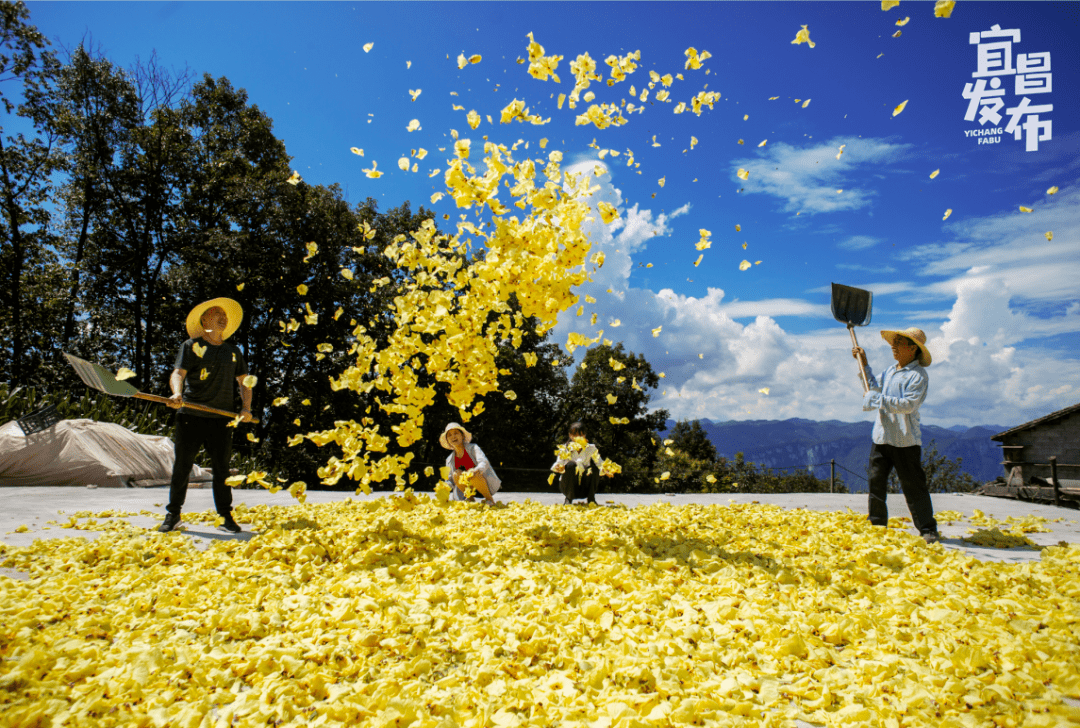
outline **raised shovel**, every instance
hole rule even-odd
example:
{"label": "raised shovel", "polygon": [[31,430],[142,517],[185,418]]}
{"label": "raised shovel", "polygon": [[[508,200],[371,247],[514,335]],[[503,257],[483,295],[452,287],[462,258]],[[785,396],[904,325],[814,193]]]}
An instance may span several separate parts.
{"label": "raised shovel", "polygon": [[[78,375],[87,386],[107,394],[125,397],[132,397],[162,404],[170,404],[171,400],[165,397],[139,392],[133,385],[117,380],[115,376],[101,365],[84,360],[64,352],[65,357],[75,370]],[[240,417],[237,413],[189,402],[183,402],[183,407],[233,418]],[[253,417],[250,422],[258,424],[258,419]]]}
{"label": "raised shovel", "polygon": [[[869,325],[871,318],[872,292],[835,283],[832,283],[832,314],[837,321],[846,324],[854,347],[859,347],[853,327]],[[857,361],[862,382],[864,394],[869,391],[869,384],[863,366]]]}

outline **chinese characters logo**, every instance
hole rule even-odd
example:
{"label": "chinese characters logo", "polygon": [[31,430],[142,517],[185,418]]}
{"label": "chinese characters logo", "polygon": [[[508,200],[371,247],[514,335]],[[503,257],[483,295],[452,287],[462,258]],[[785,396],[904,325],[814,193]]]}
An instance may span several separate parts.
{"label": "chinese characters logo", "polygon": [[[1026,152],[1039,150],[1039,142],[1052,140],[1052,120],[1040,117],[1054,110],[1051,103],[1033,104],[1029,96],[1035,96],[1038,100],[1049,101],[1047,97],[1038,95],[1052,93],[1051,53],[1047,52],[1021,53],[1013,56],[1013,45],[1021,42],[1020,29],[1003,29],[995,23],[990,30],[969,33],[969,44],[977,46],[977,70],[971,74],[975,83],[966,83],[962,95],[968,102],[964,121],[975,121],[977,115],[980,129],[965,130],[965,136],[978,138],[978,144],[999,143],[1002,134],[1012,134],[1015,140],[1025,139]],[[1005,100],[1010,75],[1013,94],[1021,99],[1010,108]],[[1000,127],[1003,109],[1009,120],[1004,129]]]}

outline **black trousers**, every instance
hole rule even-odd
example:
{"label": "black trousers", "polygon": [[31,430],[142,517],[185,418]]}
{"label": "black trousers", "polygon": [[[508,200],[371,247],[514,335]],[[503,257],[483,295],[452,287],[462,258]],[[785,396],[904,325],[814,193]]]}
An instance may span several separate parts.
{"label": "black trousers", "polygon": [[921,446],[901,447],[873,444],[870,457],[869,500],[869,519],[874,525],[887,526],[888,513],[886,500],[889,474],[895,468],[916,529],[922,534],[937,532],[937,526],[926,478],[921,462]]}
{"label": "black trousers", "polygon": [[592,463],[579,473],[572,462],[566,464],[565,470],[559,477],[559,489],[567,499],[585,499],[590,502],[595,502],[596,493],[599,485],[600,475],[598,470]]}
{"label": "black trousers", "polygon": [[174,448],[175,456],[170,488],[170,499],[166,512],[175,515],[180,515],[186,497],[190,473],[199,449],[205,447],[210,458],[213,475],[213,494],[216,511],[225,518],[231,515],[232,489],[224,483],[228,475],[232,441],[232,429],[227,427],[230,419],[219,417],[202,417],[178,412],[174,432]]}

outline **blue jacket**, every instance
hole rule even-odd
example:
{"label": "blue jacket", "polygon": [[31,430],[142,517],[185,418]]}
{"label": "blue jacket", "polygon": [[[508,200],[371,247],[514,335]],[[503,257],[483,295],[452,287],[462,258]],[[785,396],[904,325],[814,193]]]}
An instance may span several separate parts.
{"label": "blue jacket", "polygon": [[877,382],[869,365],[865,370],[871,389],[864,396],[863,411],[878,410],[872,436],[874,444],[884,444],[900,447],[922,446],[919,409],[927,394],[929,379],[925,369],[915,360],[900,368],[892,364]]}

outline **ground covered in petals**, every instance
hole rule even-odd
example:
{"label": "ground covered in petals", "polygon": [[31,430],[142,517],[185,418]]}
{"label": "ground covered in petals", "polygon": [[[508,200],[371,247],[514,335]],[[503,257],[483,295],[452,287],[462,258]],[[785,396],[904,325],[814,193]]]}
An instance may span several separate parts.
{"label": "ground covered in petals", "polygon": [[1080,697],[1080,546],[1046,547],[1039,562],[1017,565],[984,562],[897,530],[870,527],[863,514],[787,510],[759,504],[726,506],[552,507],[528,502],[491,508],[407,494],[373,501],[235,509],[237,520],[256,533],[248,540],[221,540],[200,551],[182,533],[158,534],[113,521],[96,540],[38,540],[31,548],[0,547],[0,564],[27,572],[29,581],[0,578],[0,709],[3,725],[240,725],[501,726],[792,725],[796,719],[825,725],[1057,726],[1080,718],[1062,696]]}

